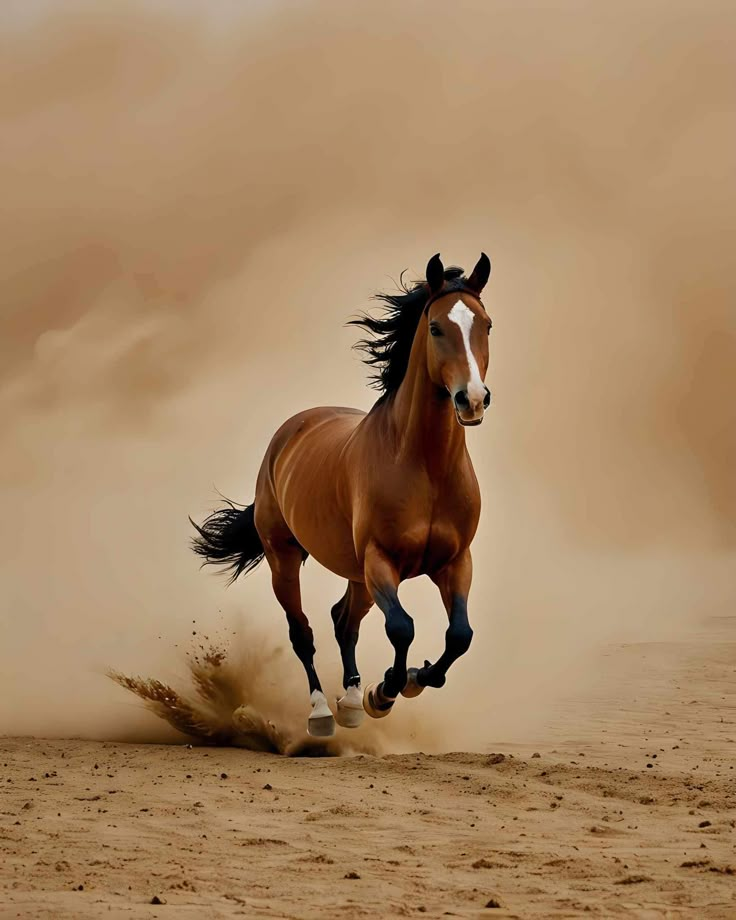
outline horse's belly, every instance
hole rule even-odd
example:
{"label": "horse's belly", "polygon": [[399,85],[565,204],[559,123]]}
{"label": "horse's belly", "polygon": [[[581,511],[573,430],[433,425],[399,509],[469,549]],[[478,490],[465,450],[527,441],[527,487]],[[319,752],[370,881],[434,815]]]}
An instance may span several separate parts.
{"label": "horse's belly", "polygon": [[334,573],[349,580],[363,581],[363,572],[355,553],[352,531],[349,522],[334,513],[321,513],[319,509],[320,504],[325,509],[333,507],[326,496],[323,504],[320,498],[319,490],[314,490],[309,502],[298,499],[287,507],[284,515],[290,529],[302,547],[319,563]]}

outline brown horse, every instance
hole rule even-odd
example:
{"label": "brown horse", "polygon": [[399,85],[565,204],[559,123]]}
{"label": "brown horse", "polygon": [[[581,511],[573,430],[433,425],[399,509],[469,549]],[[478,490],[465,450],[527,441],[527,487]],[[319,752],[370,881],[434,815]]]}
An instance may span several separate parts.
{"label": "brown horse", "polygon": [[[330,736],[336,724],[314,667],[313,633],[302,607],[299,574],[308,554],[348,581],[346,592],[331,610],[344,668],[344,695],[337,703],[337,723],[355,728],[365,712],[376,719],[388,715],[398,695],[415,696],[426,687],[443,687],[449,666],[470,647],[472,636],[466,605],[472,577],[470,546],[480,518],[480,493],[465,441],[465,426],[480,425],[491,396],[483,381],[488,367],[488,337],[492,324],[479,298],[492,269],[484,252],[469,278],[456,268],[444,269],[438,253],[427,263],[426,280],[396,295],[379,295],[386,312],[379,320],[368,316],[352,321],[372,335],[358,344],[377,371],[373,380],[383,393],[368,414],[356,409],[328,407],[310,409],[293,416],[279,428],[268,447],[259,472],[253,505],[238,508],[231,504],[207,517],[192,545],[207,562],[229,566],[233,579],[255,567],[265,557],[271,570],[273,591],[286,613],[292,645],[307,672],[312,710],[307,726],[311,735]],[[414,622],[399,601],[398,586],[403,580],[427,574],[439,589],[449,619],[444,651],[435,663],[407,671],[407,655],[414,636]],[[375,602],[381,610],[395,657],[382,682],[362,691],[355,655],[361,621]]]}

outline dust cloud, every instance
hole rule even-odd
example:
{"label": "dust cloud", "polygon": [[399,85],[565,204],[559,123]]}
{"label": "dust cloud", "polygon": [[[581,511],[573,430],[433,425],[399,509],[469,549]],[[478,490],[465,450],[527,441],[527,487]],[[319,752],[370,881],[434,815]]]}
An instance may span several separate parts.
{"label": "dust cloud", "polygon": [[331,738],[318,739],[307,735],[303,707],[295,704],[303,692],[291,659],[292,652],[257,630],[251,622],[234,632],[235,638],[213,640],[208,637],[191,644],[186,656],[188,683],[181,681],[174,687],[156,679],[109,670],[108,677],[143,701],[147,709],[174,729],[178,738],[183,733],[202,744],[237,747],[289,756],[337,756],[380,753],[406,744],[408,738],[424,746],[433,746],[434,731],[417,723],[412,727],[405,717],[385,725],[368,720],[360,731],[339,732]]}
{"label": "dust cloud", "polygon": [[[606,642],[671,635],[703,616],[733,613],[732,565],[736,539],[736,323],[732,255],[736,190],[734,10],[732,4],[475,3],[387,3],[185,4],[7,3],[0,14],[0,225],[0,439],[2,621],[0,733],[168,739],[167,731],[103,676],[108,667],[174,682],[188,672],[186,651],[201,633],[246,631],[269,654],[287,635],[264,568],[229,590],[201,572],[189,550],[187,513],[199,517],[217,502],[215,487],[236,500],[250,500],[263,451],[273,431],[288,415],[314,404],[370,405],[373,398],[344,323],[407,268],[419,276],[432,252],[469,267],[483,248],[495,265],[486,299],[494,321],[490,377],[495,407],[468,440],[485,499],[471,602],[476,641],[441,693],[425,695],[391,715],[392,747],[481,747],[495,737],[538,731],[565,692],[585,692]],[[309,563],[304,574],[305,607],[316,631],[320,674],[337,693],[339,669],[327,611],[344,590],[334,577]],[[437,655],[445,616],[431,586],[411,582],[403,596],[417,623],[416,659]],[[284,653],[264,674],[305,718],[308,707],[299,663]],[[367,619],[359,651],[364,679],[377,679],[389,662],[379,615]]]}

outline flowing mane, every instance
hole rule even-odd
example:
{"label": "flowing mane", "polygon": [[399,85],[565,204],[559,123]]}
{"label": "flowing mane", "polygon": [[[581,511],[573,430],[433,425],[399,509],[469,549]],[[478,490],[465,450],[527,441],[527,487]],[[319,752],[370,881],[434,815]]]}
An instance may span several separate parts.
{"label": "flowing mane", "polygon": [[[384,397],[396,392],[404,378],[416,330],[429,296],[426,282],[418,281],[408,287],[404,282],[402,273],[399,284],[399,292],[394,294],[386,293],[377,294],[372,298],[383,303],[383,316],[376,318],[364,313],[360,318],[349,321],[348,325],[358,326],[370,333],[370,337],[359,340],[354,347],[364,353],[363,362],[377,370],[369,376],[369,385],[381,392]],[[464,269],[457,267],[449,267],[444,270],[447,291],[463,287],[467,280],[464,276]]]}

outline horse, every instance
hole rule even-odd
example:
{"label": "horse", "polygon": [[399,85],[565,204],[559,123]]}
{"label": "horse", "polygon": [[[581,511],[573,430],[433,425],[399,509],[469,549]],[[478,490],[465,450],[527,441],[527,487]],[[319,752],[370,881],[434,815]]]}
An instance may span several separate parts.
{"label": "horse", "polygon": [[[379,319],[366,314],[349,322],[369,333],[356,344],[373,370],[371,382],[382,393],[369,412],[343,407],[314,407],[290,417],[274,434],[258,472],[253,505],[225,504],[196,527],[192,549],[208,563],[223,566],[230,572],[231,582],[254,569],[265,557],[271,573],[273,591],[286,616],[291,643],[307,674],[311,707],[306,726],[311,736],[328,737],[335,733],[335,721],[315,669],[313,633],[301,602],[300,568],[310,556],[348,582],[344,595],[330,610],[342,659],[344,695],[336,702],[336,723],[349,729],[360,725],[365,713],[376,719],[387,717],[399,696],[415,697],[427,687],[443,687],[449,667],[470,648],[473,633],[466,606],[472,578],[471,545],[480,517],[480,489],[465,442],[465,428],[481,424],[492,397],[484,382],[488,367],[491,320],[480,298],[491,272],[490,260],[484,252],[468,278],[460,267],[444,268],[438,252],[426,265],[426,281],[402,286],[398,294],[376,294],[384,309]],[[398,599],[401,581],[427,574],[437,587],[448,616],[444,650],[435,662],[408,669],[408,653],[414,637],[414,621]],[[393,647],[393,662],[380,682],[363,687],[355,656],[361,622],[375,603],[384,615],[386,636]]]}

